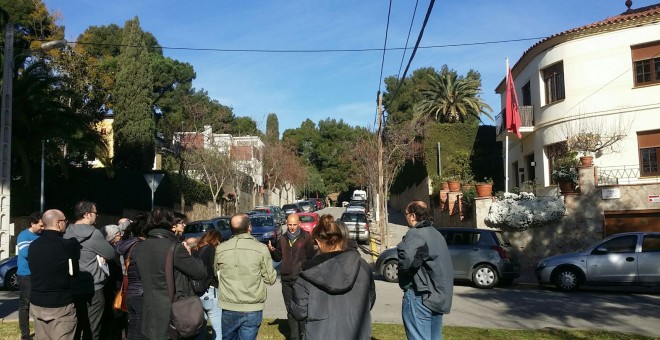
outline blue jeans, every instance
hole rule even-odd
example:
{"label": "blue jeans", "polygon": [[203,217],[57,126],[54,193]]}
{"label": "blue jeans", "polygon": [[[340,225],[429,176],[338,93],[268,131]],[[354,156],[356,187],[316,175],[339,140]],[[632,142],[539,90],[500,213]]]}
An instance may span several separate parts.
{"label": "blue jeans", "polygon": [[[200,297],[205,313],[206,318],[210,321],[213,331],[213,336],[211,339],[222,339],[222,310],[218,304],[218,293],[216,287],[210,286],[206,293]],[[198,340],[205,339],[206,331],[206,327],[204,327],[202,332],[195,338]]]}
{"label": "blue jeans", "polygon": [[262,319],[263,311],[245,312],[241,312],[225,310],[222,310],[222,336],[223,340],[251,340],[256,339]]}
{"label": "blue jeans", "polygon": [[420,340],[425,339],[442,340],[442,319],[443,315],[432,311],[422,304],[422,296],[418,294],[412,289],[408,289],[404,293],[402,305],[402,317],[406,333],[408,339]]}

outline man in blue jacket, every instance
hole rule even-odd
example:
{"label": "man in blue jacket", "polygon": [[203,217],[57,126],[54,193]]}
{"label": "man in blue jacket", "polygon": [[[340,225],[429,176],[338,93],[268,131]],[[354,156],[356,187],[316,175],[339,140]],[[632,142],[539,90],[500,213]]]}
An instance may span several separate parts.
{"label": "man in blue jacket", "polygon": [[429,209],[426,203],[422,201],[412,201],[405,210],[405,217],[410,228],[397,246],[399,265],[399,284],[404,292],[402,307],[402,316],[405,329],[408,339],[442,339],[442,315],[450,312],[453,293],[453,267],[448,247],[442,234],[433,226]]}
{"label": "man in blue jacket", "polygon": [[41,218],[41,212],[34,212],[29,217],[30,227],[24,230],[18,235],[17,240],[18,259],[17,260],[18,268],[17,273],[20,293],[18,310],[19,316],[19,328],[21,332],[21,339],[31,339],[30,335],[29,320],[29,312],[31,285],[30,277],[31,273],[28,264],[28,252],[30,244],[39,237],[44,227]]}

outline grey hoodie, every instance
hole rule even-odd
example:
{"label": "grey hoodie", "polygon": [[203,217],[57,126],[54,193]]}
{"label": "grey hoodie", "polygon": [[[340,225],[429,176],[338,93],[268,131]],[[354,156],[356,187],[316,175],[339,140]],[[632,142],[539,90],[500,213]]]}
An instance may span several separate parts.
{"label": "grey hoodie", "polygon": [[81,246],[81,250],[79,264],[79,273],[72,283],[72,291],[74,294],[91,293],[103,287],[107,279],[107,275],[98,264],[97,254],[107,260],[111,260],[115,257],[115,253],[114,249],[105,239],[100,230],[98,230],[93,226],[86,224],[70,224],[67,229],[64,235],[65,239],[76,238]]}

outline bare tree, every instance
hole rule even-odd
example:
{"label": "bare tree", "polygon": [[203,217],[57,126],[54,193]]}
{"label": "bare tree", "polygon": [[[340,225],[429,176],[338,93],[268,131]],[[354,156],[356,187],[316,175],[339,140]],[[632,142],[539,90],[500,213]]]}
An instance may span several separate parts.
{"label": "bare tree", "polygon": [[618,142],[626,138],[630,130],[630,123],[625,123],[621,117],[612,118],[598,117],[593,117],[589,118],[581,118],[563,125],[562,128],[569,150],[578,152],[582,155],[594,155],[599,156],[604,152],[608,151],[615,152],[619,151],[615,147]]}
{"label": "bare tree", "polygon": [[[215,208],[215,212],[219,215],[222,213],[221,208],[221,204],[218,199],[225,184],[227,184],[232,177],[233,173],[236,172],[231,160],[230,155],[216,147],[201,148],[195,147],[182,147],[181,156],[188,165],[188,173],[194,177],[204,182],[210,190]],[[196,133],[192,136],[204,136],[200,133]]]}
{"label": "bare tree", "polygon": [[270,201],[270,196],[275,188],[280,188],[280,201],[278,205],[281,205],[281,191],[289,178],[286,176],[291,172],[287,172],[289,167],[301,167],[299,160],[293,151],[285,146],[279,141],[273,141],[265,146],[263,159],[264,175],[266,180],[267,192],[267,200]]}

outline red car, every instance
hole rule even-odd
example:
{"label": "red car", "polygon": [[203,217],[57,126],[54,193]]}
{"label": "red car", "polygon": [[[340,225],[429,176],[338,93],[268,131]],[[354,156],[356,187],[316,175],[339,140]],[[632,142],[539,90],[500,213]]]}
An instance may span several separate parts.
{"label": "red car", "polygon": [[299,216],[300,222],[300,227],[304,230],[311,234],[313,229],[318,224],[319,220],[319,215],[316,213],[303,212],[305,213],[297,213],[298,218]]}

